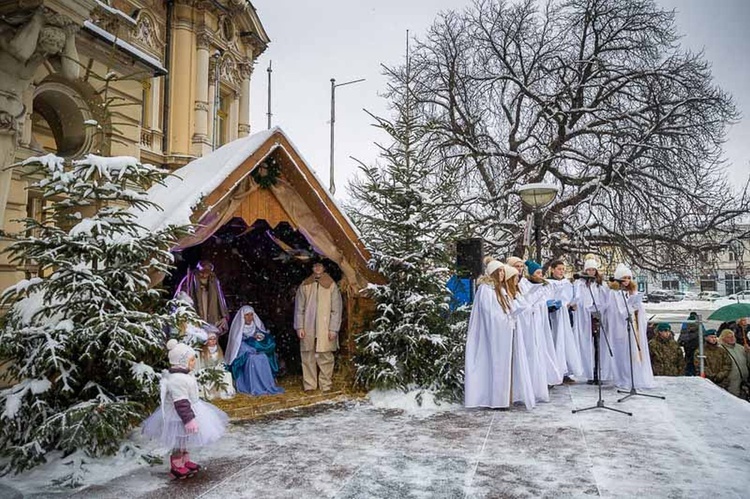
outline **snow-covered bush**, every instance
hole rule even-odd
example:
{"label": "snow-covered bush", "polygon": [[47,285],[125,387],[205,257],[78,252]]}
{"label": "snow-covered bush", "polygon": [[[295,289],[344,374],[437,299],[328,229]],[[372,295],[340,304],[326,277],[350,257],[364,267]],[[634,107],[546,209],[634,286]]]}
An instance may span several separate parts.
{"label": "snow-covered bush", "polygon": [[20,166],[31,181],[31,188],[40,192],[44,205],[42,220],[23,219],[25,229],[7,250],[14,261],[36,267],[38,276],[22,281],[2,292],[2,303],[8,309],[0,333],[0,358],[10,360],[5,378],[14,384],[0,392],[0,452],[6,461],[5,470],[21,471],[44,461],[46,453],[57,450],[67,454],[80,450],[92,456],[115,453],[125,435],[157,401],[158,379],[154,366],[163,361],[166,332],[174,320],[158,291],[150,287],[152,275],[168,272],[173,258],[168,250],[186,228],[174,227],[159,231],[147,231],[138,225],[133,210],[153,206],[144,193],[149,186],[162,181],[168,173],[130,157],[107,158],[91,155],[73,162],[51,155],[27,160]]}

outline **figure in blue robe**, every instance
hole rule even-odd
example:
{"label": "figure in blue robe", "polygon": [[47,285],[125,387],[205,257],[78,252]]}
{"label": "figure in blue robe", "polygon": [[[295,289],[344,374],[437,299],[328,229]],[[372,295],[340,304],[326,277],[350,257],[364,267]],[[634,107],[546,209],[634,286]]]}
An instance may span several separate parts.
{"label": "figure in blue robe", "polygon": [[275,341],[256,314],[251,306],[245,305],[238,311],[231,325],[227,349],[226,361],[229,365],[234,378],[237,391],[253,395],[282,394],[284,390],[276,385],[274,377],[278,370],[278,365],[275,354]]}

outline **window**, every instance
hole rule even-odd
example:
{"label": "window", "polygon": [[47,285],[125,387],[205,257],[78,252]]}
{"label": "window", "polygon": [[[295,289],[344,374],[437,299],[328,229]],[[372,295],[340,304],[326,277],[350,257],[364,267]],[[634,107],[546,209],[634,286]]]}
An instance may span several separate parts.
{"label": "window", "polygon": [[743,290],[743,286],[742,279],[737,275],[731,274],[727,274],[725,278],[725,285],[727,294],[734,294]]}
{"label": "window", "polygon": [[229,134],[229,99],[227,93],[221,93],[219,99],[219,108],[217,112],[217,121],[218,135],[216,143],[217,147],[227,143]]}
{"label": "window", "polygon": [[145,129],[152,129],[152,124],[151,122],[153,101],[152,96],[152,84],[148,79],[141,82],[143,87],[142,94],[141,117],[141,127]]}
{"label": "window", "polygon": [[78,157],[89,151],[92,146],[95,121],[85,98],[74,88],[65,83],[54,81],[43,81],[35,90],[33,100],[32,129],[32,144],[34,148],[51,152],[63,157]]}
{"label": "window", "polygon": [[665,279],[667,280],[662,280],[662,289],[669,290],[679,290],[679,281],[676,279]]}
{"label": "window", "polygon": [[701,291],[717,291],[717,285],[715,276],[707,275],[703,275],[705,276],[701,276],[700,283],[700,287]]}

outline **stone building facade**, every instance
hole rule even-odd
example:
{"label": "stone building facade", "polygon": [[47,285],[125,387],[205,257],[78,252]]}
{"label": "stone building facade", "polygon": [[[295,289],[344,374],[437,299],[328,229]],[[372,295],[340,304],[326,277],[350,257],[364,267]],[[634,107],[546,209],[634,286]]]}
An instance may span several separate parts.
{"label": "stone building facade", "polygon": [[[5,234],[20,230],[21,225],[13,221],[28,216],[39,217],[43,208],[40,197],[28,189],[20,167],[6,168],[31,156],[49,153],[74,158],[90,153],[133,156],[145,162],[175,169],[223,144],[250,133],[250,80],[255,62],[270,41],[252,4],[247,0],[13,0],[0,6],[0,163],[4,169],[0,175],[0,228]],[[20,266],[0,255],[0,290],[34,273],[34,269]],[[0,248],[8,245],[8,238],[1,237]]]}

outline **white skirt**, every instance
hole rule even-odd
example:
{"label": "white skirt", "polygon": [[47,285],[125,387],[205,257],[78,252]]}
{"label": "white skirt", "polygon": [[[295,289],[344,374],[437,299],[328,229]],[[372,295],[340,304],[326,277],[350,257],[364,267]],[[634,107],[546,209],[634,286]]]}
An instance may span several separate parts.
{"label": "white skirt", "polygon": [[143,434],[155,440],[159,440],[162,445],[173,449],[188,450],[194,448],[206,446],[215,442],[225,433],[229,418],[225,413],[210,403],[200,400],[192,406],[198,426],[198,433],[188,434],[181,419],[175,414],[165,417],[161,406],[145,420],[142,426]]}

